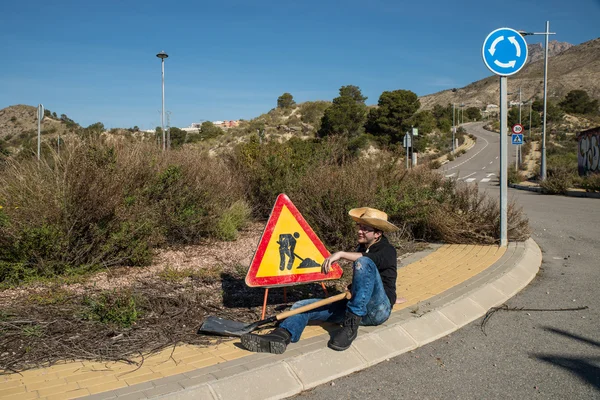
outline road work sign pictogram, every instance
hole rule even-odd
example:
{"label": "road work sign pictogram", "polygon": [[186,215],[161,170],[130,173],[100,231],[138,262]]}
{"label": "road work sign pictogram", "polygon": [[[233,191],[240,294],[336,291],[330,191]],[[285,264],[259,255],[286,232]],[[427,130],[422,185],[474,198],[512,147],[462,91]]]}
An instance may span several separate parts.
{"label": "road work sign pictogram", "polygon": [[274,287],[287,286],[325,280],[339,279],[343,272],[340,266],[335,262],[327,275],[321,273],[321,266],[323,262],[330,254],[286,194],[280,194],[277,198],[274,206],[245,279],[246,283],[249,287]]}

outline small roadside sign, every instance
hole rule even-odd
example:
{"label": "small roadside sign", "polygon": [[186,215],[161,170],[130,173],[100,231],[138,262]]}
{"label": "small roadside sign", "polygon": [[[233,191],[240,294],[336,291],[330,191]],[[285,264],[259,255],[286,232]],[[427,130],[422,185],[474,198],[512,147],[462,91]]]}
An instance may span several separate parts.
{"label": "small roadside sign", "polygon": [[516,134],[516,133],[511,136],[512,144],[515,145],[522,145],[523,143],[523,134]]}
{"label": "small roadside sign", "polygon": [[408,147],[412,147],[412,145],[411,134],[410,136],[407,132],[404,137],[403,143],[403,147],[408,148]]}
{"label": "small roadside sign", "polygon": [[321,273],[322,262],[331,255],[286,194],[280,194],[277,198],[270,216],[248,271],[245,281],[249,287],[280,287],[326,280],[339,279],[343,273],[342,269],[336,262],[327,275]]}
{"label": "small roadside sign", "polygon": [[520,124],[514,124],[512,128],[512,132],[515,134],[521,134],[523,131],[523,126]]}
{"label": "small roadside sign", "polygon": [[44,108],[42,104],[39,104],[38,107],[38,120],[41,121],[44,119]]}

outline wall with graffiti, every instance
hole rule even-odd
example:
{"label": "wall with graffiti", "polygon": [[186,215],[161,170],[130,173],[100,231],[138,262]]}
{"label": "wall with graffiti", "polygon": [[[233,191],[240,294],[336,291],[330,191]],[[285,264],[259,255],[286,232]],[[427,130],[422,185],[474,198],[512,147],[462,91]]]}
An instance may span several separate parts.
{"label": "wall with graffiti", "polygon": [[579,133],[578,138],[578,171],[580,176],[586,175],[592,173],[600,173],[600,165],[599,161],[600,157],[600,127],[590,129]]}

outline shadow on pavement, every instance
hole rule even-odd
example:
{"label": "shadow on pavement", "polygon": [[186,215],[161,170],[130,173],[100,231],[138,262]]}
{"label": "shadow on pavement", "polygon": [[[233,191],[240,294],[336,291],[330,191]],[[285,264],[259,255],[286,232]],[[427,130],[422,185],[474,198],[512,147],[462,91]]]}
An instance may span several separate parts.
{"label": "shadow on pavement", "polygon": [[534,354],[535,357],[543,361],[562,368],[565,369],[574,374],[589,384],[593,385],[596,389],[600,391],[600,367],[596,366],[600,363],[600,357],[565,357],[552,355]]}
{"label": "shadow on pavement", "polygon": [[[600,357],[570,357],[548,354],[532,354],[533,356],[542,361],[564,369],[574,374],[587,383],[592,385],[595,389],[600,391]],[[564,336],[596,347],[600,347],[600,342],[562,330],[550,327],[544,327],[543,329],[549,332]]]}

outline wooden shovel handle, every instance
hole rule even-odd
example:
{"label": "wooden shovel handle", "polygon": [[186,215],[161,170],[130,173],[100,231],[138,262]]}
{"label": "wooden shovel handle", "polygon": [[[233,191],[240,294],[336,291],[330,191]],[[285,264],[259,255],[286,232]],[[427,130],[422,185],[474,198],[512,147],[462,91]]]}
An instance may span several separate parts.
{"label": "wooden shovel handle", "polygon": [[279,321],[289,317],[295,315],[299,314],[303,312],[312,310],[322,306],[326,305],[345,299],[351,299],[351,292],[345,292],[337,295],[326,298],[306,305],[292,310],[286,311],[276,315],[276,319]]}

